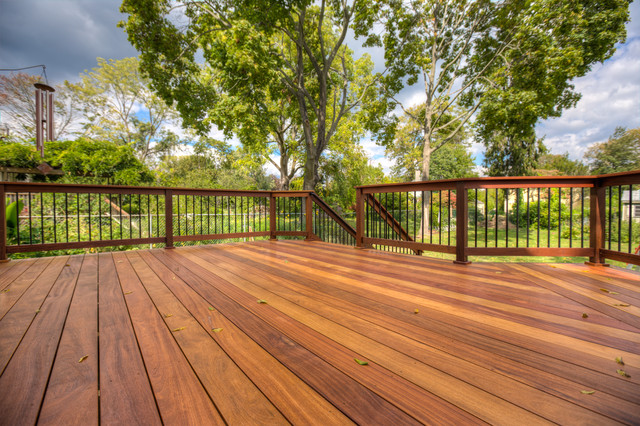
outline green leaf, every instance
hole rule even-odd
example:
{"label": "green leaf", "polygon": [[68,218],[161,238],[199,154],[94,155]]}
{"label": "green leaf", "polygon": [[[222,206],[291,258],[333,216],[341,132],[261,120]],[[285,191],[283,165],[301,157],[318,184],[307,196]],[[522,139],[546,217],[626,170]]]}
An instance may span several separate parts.
{"label": "green leaf", "polygon": [[620,364],[621,365],[625,365],[623,360],[622,357],[616,357],[615,359],[616,363]]}
{"label": "green leaf", "polygon": [[79,360],[78,363],[81,363],[88,358],[88,355],[86,355],[82,356]]}
{"label": "green leaf", "polygon": [[368,365],[368,362],[367,361],[363,361],[356,358],[354,358],[355,362],[356,362],[360,365]]}
{"label": "green leaf", "polygon": [[620,304],[614,304],[613,306],[625,307],[629,307],[631,305],[623,303],[618,303]]}
{"label": "green leaf", "polygon": [[216,311],[214,310],[216,309],[211,306],[210,306],[207,308],[211,311]]}
{"label": "green leaf", "polygon": [[595,393],[595,391],[593,390],[587,391],[589,390],[581,390],[580,392],[583,394],[587,395],[591,395]]}
{"label": "green leaf", "polygon": [[185,326],[181,327],[171,330],[173,331],[171,332],[175,332],[180,331],[186,328]]}
{"label": "green leaf", "polygon": [[222,328],[213,328],[212,331],[216,333],[218,333],[222,331],[224,329]]}
{"label": "green leaf", "polygon": [[263,299],[258,299],[257,302],[259,304],[267,304],[267,301]]}

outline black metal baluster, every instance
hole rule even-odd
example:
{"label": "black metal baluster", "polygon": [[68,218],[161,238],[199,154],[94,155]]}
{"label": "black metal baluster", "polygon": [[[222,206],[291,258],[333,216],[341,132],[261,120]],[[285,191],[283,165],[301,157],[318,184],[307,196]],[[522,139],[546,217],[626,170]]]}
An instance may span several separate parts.
{"label": "black metal baluster", "polygon": [[118,194],[119,208],[119,212],[120,224],[119,222],[120,238],[124,240],[124,236],[122,230],[122,221],[123,223],[122,214],[122,194]]}
{"label": "black metal baluster", "polygon": [[629,198],[628,227],[628,252],[632,254],[632,233],[633,213],[633,202],[632,198],[633,190],[633,186],[629,184]]}
{"label": "black metal baluster", "polygon": [[448,192],[447,201],[448,199],[447,214],[447,229],[448,233],[447,238],[447,245],[452,245],[450,244],[451,230],[451,208],[452,204],[451,199],[451,190],[447,190]]}
{"label": "black metal baluster", "polygon": [[17,212],[16,217],[17,215],[16,229],[17,246],[21,245],[20,230],[20,214],[21,212],[19,208],[20,202],[19,197],[19,193],[17,192],[16,191],[15,196]]}
{"label": "black metal baluster", "polygon": [[438,236],[439,243],[441,246],[442,242],[442,233],[443,229],[442,224],[442,190],[439,190],[439,204],[438,213],[439,211],[438,220],[439,233]]}
{"label": "black metal baluster", "polygon": [[29,194],[29,244],[33,244],[33,222],[31,219],[31,192],[27,193]]}
{"label": "black metal baluster", "polygon": [[620,184],[618,187],[618,211],[617,209],[618,215],[618,251],[621,251],[621,239],[622,217],[622,187]]}
{"label": "black metal baluster", "polygon": [[520,192],[520,188],[516,188],[516,247],[519,247],[519,219],[520,217],[519,212]]}
{"label": "black metal baluster", "polygon": [[547,231],[547,239],[548,239],[547,243],[547,247],[550,247],[550,238],[551,218],[551,204],[552,200],[551,196],[552,194],[550,186],[548,189],[548,215],[547,226],[548,224]]}
{"label": "black metal baluster", "polygon": [[561,247],[561,208],[562,204],[561,199],[561,188],[557,188],[558,192],[558,225],[557,229],[558,237],[558,247]]}
{"label": "black metal baluster", "polygon": [[489,207],[488,198],[488,188],[485,188],[485,212],[484,210],[485,216],[485,248],[488,247],[488,220],[489,222],[488,213],[488,205]]}
{"label": "black metal baluster", "polygon": [[413,230],[414,240],[417,240],[416,230],[417,220],[417,211],[416,213],[417,207],[417,193],[415,190],[413,194],[414,195],[413,202],[413,211],[414,215],[413,220]]}
{"label": "black metal baluster", "polygon": [[477,229],[478,221],[478,190],[476,187],[474,190],[474,242],[474,246],[477,247],[478,245],[478,233]]}
{"label": "black metal baluster", "polygon": [[505,247],[509,247],[509,242],[508,238],[509,230],[509,189],[507,188],[504,190],[505,194],[505,239],[506,243]]}
{"label": "black metal baluster", "polygon": [[87,193],[88,211],[88,235],[89,241],[92,241],[92,235],[91,216],[91,193]]}
{"label": "black metal baluster", "polygon": [[527,224],[526,231],[527,235],[526,238],[526,245],[527,249],[529,247],[530,233],[530,188],[527,188]]}
{"label": "black metal baluster", "polygon": [[44,193],[40,192],[40,214],[41,234],[41,243],[45,243],[45,239],[44,230],[45,227],[44,222],[44,211],[43,194]]}
{"label": "black metal baluster", "polygon": [[569,204],[570,208],[569,227],[569,246],[571,249],[572,245],[572,241],[573,221],[573,187],[570,187],[570,195],[570,199]]}
{"label": "black metal baluster", "polygon": [[537,190],[537,242],[536,247],[540,247],[540,225],[541,227],[540,214],[541,194],[541,188],[538,187]]}
{"label": "black metal baluster", "polygon": [[80,199],[80,193],[76,193],[76,199],[77,219],[77,241],[81,241],[80,218],[80,202],[79,197]]}
{"label": "black metal baluster", "polygon": [[[159,237],[160,235],[160,226],[159,217],[160,213],[159,204],[159,197],[160,197],[157,193],[156,196],[156,236]],[[166,200],[165,198],[165,202],[166,204]],[[166,223],[166,219],[165,217],[165,221]]]}
{"label": "black metal baluster", "polygon": [[498,231],[499,227],[498,216],[499,208],[498,210],[499,204],[499,197],[498,199],[499,192],[498,188],[495,188],[495,229],[494,233],[495,241],[495,247],[498,247]]}
{"label": "black metal baluster", "polygon": [[99,238],[100,242],[103,238],[102,237],[102,227],[103,223],[102,210],[102,196],[99,192],[97,195],[98,196],[98,200],[99,220]]}

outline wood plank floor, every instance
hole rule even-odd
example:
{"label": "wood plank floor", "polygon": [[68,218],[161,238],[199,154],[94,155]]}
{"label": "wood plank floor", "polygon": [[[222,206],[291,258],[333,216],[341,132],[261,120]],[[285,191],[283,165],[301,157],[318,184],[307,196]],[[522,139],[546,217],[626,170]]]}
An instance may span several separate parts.
{"label": "wood plank floor", "polygon": [[0,425],[63,424],[181,424],[395,424],[640,424],[640,276],[626,271],[581,265],[489,264],[455,265],[447,261],[363,250],[317,242],[289,241],[261,242],[20,260],[0,265]]}

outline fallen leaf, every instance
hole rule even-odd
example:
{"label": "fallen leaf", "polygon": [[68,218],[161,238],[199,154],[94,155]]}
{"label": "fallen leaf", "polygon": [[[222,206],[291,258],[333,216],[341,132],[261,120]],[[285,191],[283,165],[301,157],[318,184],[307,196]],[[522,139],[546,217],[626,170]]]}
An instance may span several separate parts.
{"label": "fallen leaf", "polygon": [[617,372],[620,376],[630,378],[628,377],[632,377],[629,375],[623,370],[618,369]]}
{"label": "fallen leaf", "polygon": [[216,333],[218,333],[222,331],[224,329],[222,328],[213,328],[212,331]]}
{"label": "fallen leaf", "polygon": [[86,355],[82,356],[79,360],[78,363],[81,363],[88,358],[88,355]]}
{"label": "fallen leaf", "polygon": [[588,314],[586,313],[582,313],[582,318],[588,318]]}
{"label": "fallen leaf", "polygon": [[284,263],[289,263],[289,261],[287,260],[285,260]]}
{"label": "fallen leaf", "polygon": [[621,303],[619,304],[614,304],[613,306],[625,307],[629,307],[631,305],[627,304]]}
{"label": "fallen leaf", "polygon": [[616,357],[615,359],[616,363],[620,364],[621,365],[625,365],[623,360],[622,357]]}
{"label": "fallen leaf", "polygon": [[582,394],[591,395],[595,393],[595,391],[593,390],[590,391],[586,390],[581,390],[581,392]]}
{"label": "fallen leaf", "polygon": [[614,291],[609,291],[609,294],[616,295],[620,294],[619,293]]}
{"label": "fallen leaf", "polygon": [[166,318],[168,318],[174,315],[172,314],[165,314],[164,317]]}
{"label": "fallen leaf", "polygon": [[211,311],[215,311],[216,310],[212,307],[210,306],[207,308]]}
{"label": "fallen leaf", "polygon": [[6,293],[10,291],[10,289],[8,288],[1,291],[4,293]]}
{"label": "fallen leaf", "polygon": [[65,268],[66,267],[70,266],[70,264],[65,264]]}
{"label": "fallen leaf", "polygon": [[607,293],[610,293],[610,291],[606,289],[602,288],[600,288],[600,291]]}
{"label": "fallen leaf", "polygon": [[356,358],[354,358],[355,362],[356,362],[360,365],[368,365],[368,362],[367,361],[363,361]]}
{"label": "fallen leaf", "polygon": [[127,291],[129,292],[125,292],[124,295],[127,295],[133,293],[133,291]]}
{"label": "fallen leaf", "polygon": [[38,309],[34,312],[39,313],[40,311],[40,309]]}
{"label": "fallen leaf", "polygon": [[502,274],[502,272],[501,271],[497,271],[494,273],[498,274]]}
{"label": "fallen leaf", "polygon": [[419,313],[419,309],[415,309],[414,312],[414,314],[418,314]]}
{"label": "fallen leaf", "polygon": [[262,299],[260,299],[256,301],[258,302],[256,303],[263,304],[267,304],[267,301]]}
{"label": "fallen leaf", "polygon": [[186,328],[187,327],[178,327],[180,328],[173,329],[172,332],[175,332],[180,331]]}

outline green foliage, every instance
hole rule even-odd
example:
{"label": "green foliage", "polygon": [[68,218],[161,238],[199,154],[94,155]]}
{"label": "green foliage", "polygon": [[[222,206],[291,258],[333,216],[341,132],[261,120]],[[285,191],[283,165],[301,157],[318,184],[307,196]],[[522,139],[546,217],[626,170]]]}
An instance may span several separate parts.
{"label": "green foliage", "polygon": [[12,141],[0,140],[0,166],[4,167],[27,168],[36,168],[40,163],[40,157],[34,147],[34,142],[26,143],[22,141]]}
{"label": "green foliage", "polygon": [[78,183],[106,183],[118,185],[140,185],[154,182],[154,177],[150,170],[137,159],[133,150],[130,146],[118,146],[112,142],[102,141],[94,141],[82,138],[74,141],[65,141],[61,142],[55,141],[45,143],[45,159],[52,167],[60,169],[67,173],[66,178],[69,182]]}
{"label": "green foliage", "polygon": [[545,154],[540,157],[537,167],[538,169],[538,174],[543,175],[577,176],[583,176],[589,173],[588,167],[579,160],[570,160],[568,152],[562,155],[552,154]]}
{"label": "green foliage", "polygon": [[[177,135],[167,129],[167,125],[175,122],[177,118],[176,112],[148,88],[149,81],[141,72],[138,58],[126,58],[119,60],[97,58],[98,66],[80,75],[82,82],[75,84],[66,82],[65,87],[70,90],[83,108],[83,120],[84,136],[99,141],[108,141],[123,145],[130,145],[134,150],[136,156],[142,163],[150,163],[165,155],[181,143]],[[141,107],[143,113],[135,113]]]}
{"label": "green foliage", "polygon": [[[299,163],[298,159],[304,153],[304,188],[313,189],[320,178],[318,170],[320,159],[343,121],[367,104],[375,103],[374,79],[371,75],[373,64],[366,56],[354,61],[353,54],[343,43],[353,16],[364,4],[364,0],[356,0],[352,6],[335,2],[318,6],[303,2],[242,1],[238,2],[211,1],[182,3],[150,0],[123,0],[121,11],[129,15],[128,20],[122,23],[132,44],[141,52],[141,66],[152,81],[152,88],[168,103],[176,102],[183,121],[205,134],[213,123],[228,134],[235,133],[244,145],[266,158],[279,151],[287,161],[273,164],[281,171],[281,180],[292,180]],[[196,57],[197,52],[202,53],[206,66],[201,67]],[[277,149],[270,148],[269,143],[276,143]],[[296,159],[295,163],[287,163],[290,158]]]}
{"label": "green foliage", "polygon": [[[530,201],[529,206],[529,214],[527,214],[526,191],[520,190],[519,201],[517,210],[515,203],[510,207],[509,215],[509,219],[512,224],[519,223],[521,227],[526,226],[528,220],[529,226],[534,229],[538,227],[542,229],[558,229],[558,224],[568,223],[570,215],[570,210],[568,204],[569,200],[563,195],[562,203],[559,205],[559,195],[557,189],[551,189],[551,199],[548,198],[546,193],[543,193],[540,200]],[[539,215],[538,212],[538,203],[539,205]]]}
{"label": "green foliage", "polygon": [[627,130],[619,126],[608,140],[609,141],[594,144],[589,147],[584,156],[590,164],[591,172],[595,174],[601,174],[612,173],[636,170],[640,169],[640,128]]}
{"label": "green foliage", "polygon": [[11,203],[6,206],[6,221],[7,237],[10,244],[17,237],[18,229],[18,218],[19,214],[22,210],[24,208],[24,204],[22,200],[18,200]]}
{"label": "green foliage", "polygon": [[530,174],[543,151],[540,141],[535,136],[535,124],[540,119],[560,116],[563,110],[574,106],[580,98],[571,82],[574,78],[585,75],[595,63],[603,61],[615,53],[615,44],[626,39],[625,24],[629,19],[628,0],[610,0],[606,2],[561,2],[551,0],[538,2],[514,2],[496,3],[497,13],[493,13],[486,34],[478,43],[472,66],[476,70],[485,70],[484,86],[480,92],[480,107],[476,121],[476,136],[488,148],[485,163],[491,176]]}

